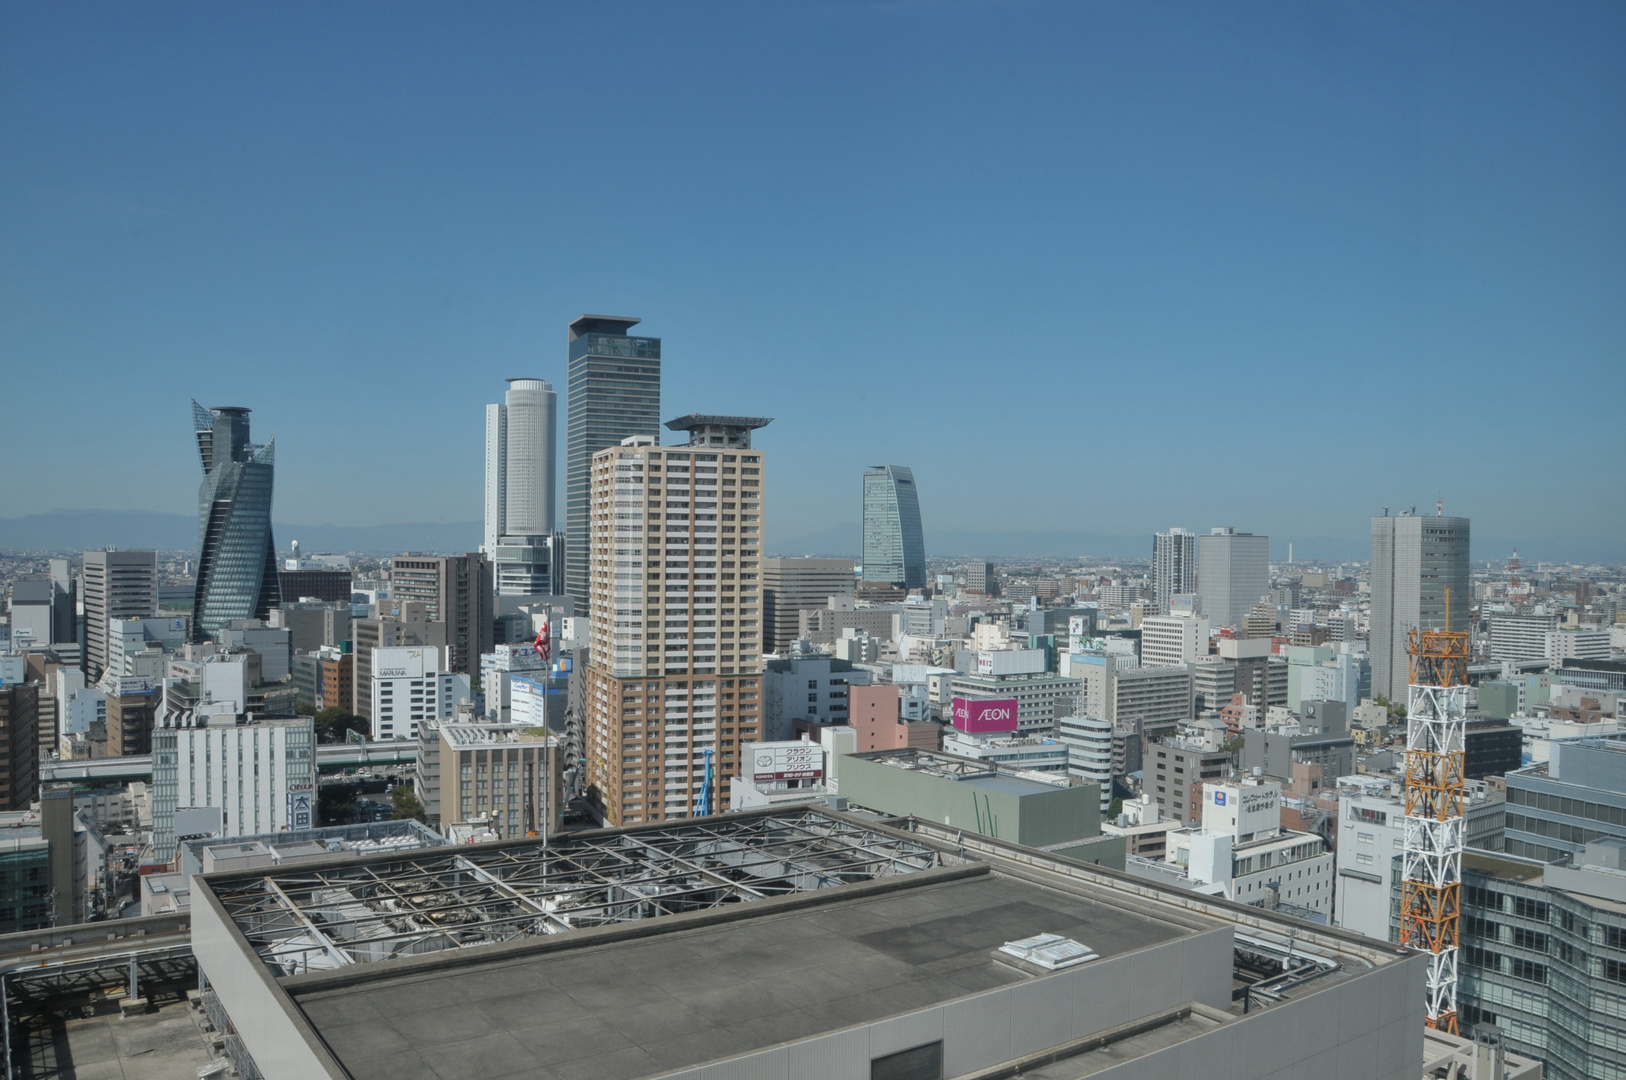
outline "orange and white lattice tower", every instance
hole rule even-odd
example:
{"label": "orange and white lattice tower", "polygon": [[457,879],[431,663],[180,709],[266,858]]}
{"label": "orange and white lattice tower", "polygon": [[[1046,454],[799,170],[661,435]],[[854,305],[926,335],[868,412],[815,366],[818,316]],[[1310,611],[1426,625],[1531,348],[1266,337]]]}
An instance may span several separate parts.
{"label": "orange and white lattice tower", "polygon": [[1464,750],[1467,703],[1468,632],[1451,630],[1451,598],[1447,589],[1445,629],[1413,629],[1409,636],[1411,672],[1407,709],[1406,804],[1400,942],[1431,954],[1427,980],[1427,1025],[1453,1033],[1457,1031],[1457,988],[1465,798]]}

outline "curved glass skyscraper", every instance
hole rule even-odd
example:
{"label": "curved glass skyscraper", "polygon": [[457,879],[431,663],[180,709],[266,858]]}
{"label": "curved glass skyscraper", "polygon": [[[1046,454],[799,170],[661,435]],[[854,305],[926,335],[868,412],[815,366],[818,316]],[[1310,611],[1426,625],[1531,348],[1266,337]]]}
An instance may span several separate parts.
{"label": "curved glass skyscraper", "polygon": [[268,617],[270,609],[281,601],[271,522],[274,464],[274,439],[263,446],[249,443],[248,408],[234,407],[203,408],[193,399],[194,426],[204,473],[199,495],[199,557],[191,635],[193,641],[204,641],[233,620]]}
{"label": "curved glass skyscraper", "polygon": [[888,465],[874,466],[863,477],[863,559],[862,580],[895,584],[905,589],[923,588],[926,582],[924,546],[918,499],[911,468]]}

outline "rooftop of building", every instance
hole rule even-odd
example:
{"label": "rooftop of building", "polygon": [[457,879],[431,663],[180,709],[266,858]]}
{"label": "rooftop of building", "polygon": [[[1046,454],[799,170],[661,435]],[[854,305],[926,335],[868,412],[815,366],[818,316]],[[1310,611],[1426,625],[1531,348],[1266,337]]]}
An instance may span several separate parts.
{"label": "rooftop of building", "polygon": [[665,427],[675,431],[690,431],[707,427],[719,427],[737,429],[755,429],[763,427],[772,422],[772,418],[697,413],[686,415],[666,422]]}
{"label": "rooftop of building", "polygon": [[641,322],[641,318],[603,315],[585,314],[569,323],[569,341],[574,341],[587,334],[625,335],[627,331]]}
{"label": "rooftop of building", "polygon": [[184,840],[178,845],[181,871],[189,874],[200,872],[205,849],[219,849],[258,844],[268,856],[285,851],[292,851],[304,844],[320,844],[328,854],[341,853],[351,856],[446,845],[446,838],[411,818],[398,820],[282,831],[227,840],[213,836]]}
{"label": "rooftop of building", "polygon": [[1083,898],[967,867],[927,872],[940,880],[900,883],[877,894],[664,935],[558,949],[532,960],[486,965],[461,973],[394,977],[368,985],[294,992],[294,1000],[352,1076],[396,1077],[421,1062],[431,1067],[479,1053],[482,1075],[503,1075],[588,1059],[599,1077],[635,1077],[664,1072],[854,1025],[907,1008],[919,1008],[1036,977],[993,957],[1002,944],[1048,931],[1081,940],[1105,958],[1183,935],[1188,929]]}
{"label": "rooftop of building", "polygon": [[1540,886],[1544,875],[1545,865],[1536,861],[1490,853],[1475,849],[1466,849],[1462,855],[1464,869],[1503,881],[1516,882]]}
{"label": "rooftop of building", "polygon": [[1014,684],[1028,682],[1078,682],[1082,680],[1074,676],[1064,676],[1054,672],[1020,673],[997,675],[971,672],[956,674],[953,681],[957,683],[980,683],[997,687],[1006,687]]}
{"label": "rooftop of building", "polygon": [[[1239,946],[1318,957],[1319,980],[1286,993],[1299,996],[1401,957],[1399,951],[1335,930],[1291,925],[1269,913],[1183,892],[1178,895],[1061,857],[924,825],[909,833],[874,820],[812,809],[764,811],[577,834],[553,842],[516,841],[393,857],[206,876],[197,880],[203,900],[230,919],[244,957],[260,956],[274,987],[317,1055],[330,1055],[335,1075],[399,1079],[448,1075],[633,1078],[667,1073],[1065,974],[1003,956],[1002,945],[1052,933],[1080,942],[1104,961],[1236,926]],[[1115,1045],[1135,1057],[1241,1016],[1189,1008],[1174,1011]],[[1082,1077],[1097,1069],[1069,1067],[1043,1076]],[[1088,1064],[1080,1046],[1069,1059]]]}
{"label": "rooftop of building", "polygon": [[516,727],[508,725],[477,723],[441,723],[438,727],[442,737],[447,743],[456,748],[488,747],[507,745],[536,745],[556,742],[558,738],[543,727]]}
{"label": "rooftop of building", "polygon": [[1034,794],[1053,791],[1058,786],[1056,774],[1018,768],[982,759],[965,758],[945,753],[910,747],[890,750],[865,752],[848,756],[908,771],[930,775],[949,780],[971,783],[1013,794]]}

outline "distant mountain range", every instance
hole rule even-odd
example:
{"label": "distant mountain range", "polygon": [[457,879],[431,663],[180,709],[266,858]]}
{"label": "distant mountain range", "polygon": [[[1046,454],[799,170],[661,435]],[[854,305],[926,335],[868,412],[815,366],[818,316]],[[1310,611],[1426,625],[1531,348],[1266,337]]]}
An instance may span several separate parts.
{"label": "distant mountain range", "polygon": [[[186,551],[197,547],[197,522],[191,515],[135,511],[77,510],[0,519],[0,551],[87,550],[111,546]],[[1129,536],[1064,530],[995,532],[943,530],[926,532],[927,555],[932,558],[999,559],[1092,556],[1111,559],[1151,557],[1151,533]],[[280,553],[296,538],[305,552],[347,552],[386,554],[410,551],[450,553],[477,550],[481,540],[481,521],[352,526],[275,523],[274,531]],[[1626,563],[1626,539],[1546,538],[1529,537],[1513,540],[1474,537],[1474,558],[1502,560],[1517,546],[1529,566],[1540,560]],[[860,557],[861,527],[850,521],[822,531],[768,543],[772,554]],[[1291,540],[1293,557],[1300,562],[1366,561],[1370,555],[1369,538],[1311,537]],[[1289,540],[1272,537],[1272,558],[1285,560],[1289,553]]]}
{"label": "distant mountain range", "polygon": [[[62,511],[0,519],[0,551],[89,550],[106,547],[187,551],[197,547],[197,520],[195,516],[141,511]],[[308,525],[275,522],[273,529],[279,552],[286,553],[292,540],[298,540],[304,552],[398,553],[403,551],[454,552],[477,550],[481,541],[482,523],[474,522],[430,522],[364,526]]]}

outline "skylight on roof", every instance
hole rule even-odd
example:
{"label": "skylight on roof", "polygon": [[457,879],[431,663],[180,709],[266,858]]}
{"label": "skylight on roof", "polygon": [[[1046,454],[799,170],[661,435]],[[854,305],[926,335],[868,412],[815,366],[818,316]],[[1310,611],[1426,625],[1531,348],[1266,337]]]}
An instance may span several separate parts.
{"label": "skylight on roof", "polygon": [[1050,971],[1058,970],[1097,959],[1098,954],[1078,941],[1055,934],[1041,934],[1029,938],[1007,943],[1000,948],[1000,952]]}

